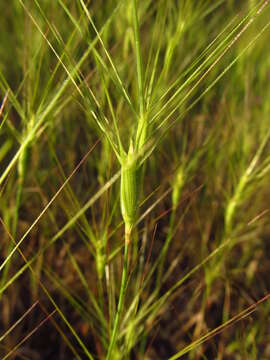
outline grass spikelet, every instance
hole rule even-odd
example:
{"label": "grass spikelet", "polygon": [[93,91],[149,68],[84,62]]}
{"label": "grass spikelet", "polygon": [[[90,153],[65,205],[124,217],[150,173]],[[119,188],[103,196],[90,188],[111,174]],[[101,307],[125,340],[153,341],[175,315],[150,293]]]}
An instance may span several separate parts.
{"label": "grass spikelet", "polygon": [[139,175],[138,162],[136,158],[133,147],[132,142],[131,144],[128,153],[124,159],[121,168],[121,180],[120,199],[122,216],[125,224],[126,232],[131,232],[132,229],[136,221],[136,216],[138,208],[139,196]]}

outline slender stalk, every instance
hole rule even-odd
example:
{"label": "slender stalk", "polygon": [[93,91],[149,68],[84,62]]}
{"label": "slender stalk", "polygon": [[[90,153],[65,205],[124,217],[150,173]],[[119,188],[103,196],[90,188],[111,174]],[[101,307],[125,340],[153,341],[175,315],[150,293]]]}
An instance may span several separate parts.
{"label": "slender stalk", "polygon": [[134,146],[131,138],[127,155],[122,152],[121,167],[121,189],[120,193],[121,201],[121,209],[122,215],[125,225],[125,235],[124,258],[124,262],[123,266],[120,291],[117,309],[113,325],[113,329],[106,359],[109,360],[112,356],[116,340],[116,336],[119,324],[119,320],[122,312],[127,284],[127,280],[129,256],[129,247],[131,240],[131,232],[136,221],[137,211],[143,175],[143,166],[138,164],[137,153],[144,147],[148,128],[147,119],[145,115],[144,86],[143,88],[143,74],[142,59],[139,26],[137,8],[137,1],[133,0],[133,17],[137,70],[137,79],[139,102],[139,113]]}
{"label": "slender stalk", "polygon": [[133,0],[133,14],[134,30],[135,40],[136,52],[137,72],[138,90],[139,94],[140,108],[140,118],[144,113],[145,111],[144,98],[143,79],[142,62],[141,48],[140,39],[139,25],[137,9],[137,0]]}
{"label": "slender stalk", "polygon": [[107,360],[111,359],[116,340],[116,335],[118,328],[119,321],[123,306],[124,302],[125,295],[127,282],[128,266],[128,261],[129,247],[131,236],[131,228],[127,226],[125,228],[125,236],[124,257],[124,261],[122,273],[121,285],[118,304],[116,313],[114,321],[112,333],[110,342],[107,355],[106,358]]}

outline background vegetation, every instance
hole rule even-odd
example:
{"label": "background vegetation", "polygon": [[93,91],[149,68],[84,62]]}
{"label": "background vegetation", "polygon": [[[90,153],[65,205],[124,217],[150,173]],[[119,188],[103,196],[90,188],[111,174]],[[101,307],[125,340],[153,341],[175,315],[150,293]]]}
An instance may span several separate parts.
{"label": "background vegetation", "polygon": [[68,0],[13,0],[0,2],[0,258],[0,359],[270,359],[269,303],[270,231],[269,213],[270,147],[270,70],[269,43],[270,5],[268,1],[198,0],[108,0],[104,1]]}

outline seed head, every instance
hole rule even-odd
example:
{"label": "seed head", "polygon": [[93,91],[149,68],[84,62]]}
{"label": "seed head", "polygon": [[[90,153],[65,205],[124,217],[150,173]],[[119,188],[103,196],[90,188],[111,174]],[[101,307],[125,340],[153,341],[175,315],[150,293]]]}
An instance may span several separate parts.
{"label": "seed head", "polygon": [[138,206],[139,196],[139,172],[140,170],[136,156],[134,152],[133,145],[131,144],[127,155],[122,163],[121,176],[121,194],[120,192],[121,200],[121,210],[123,219],[127,228],[131,229],[135,223]]}

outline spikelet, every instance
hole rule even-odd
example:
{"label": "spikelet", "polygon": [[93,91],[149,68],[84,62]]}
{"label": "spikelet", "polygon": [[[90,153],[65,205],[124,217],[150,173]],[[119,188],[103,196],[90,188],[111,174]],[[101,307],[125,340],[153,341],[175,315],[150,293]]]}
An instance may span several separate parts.
{"label": "spikelet", "polygon": [[126,229],[126,231],[131,231],[131,230],[135,223],[138,206],[139,198],[139,171],[140,171],[138,163],[136,156],[134,152],[133,144],[131,142],[128,153],[122,163],[121,176],[121,189],[120,193],[121,199],[121,210]]}

